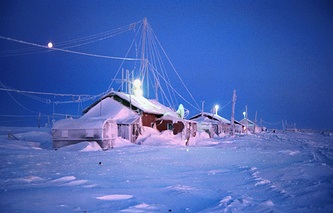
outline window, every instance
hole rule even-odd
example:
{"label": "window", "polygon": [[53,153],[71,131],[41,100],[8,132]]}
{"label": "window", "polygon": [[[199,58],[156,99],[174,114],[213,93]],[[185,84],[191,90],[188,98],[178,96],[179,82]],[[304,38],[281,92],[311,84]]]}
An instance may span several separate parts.
{"label": "window", "polygon": [[171,123],[167,123],[167,130],[173,130],[173,124]]}
{"label": "window", "polygon": [[62,130],[61,133],[61,137],[68,138],[68,134],[69,136],[68,131],[69,130]]}

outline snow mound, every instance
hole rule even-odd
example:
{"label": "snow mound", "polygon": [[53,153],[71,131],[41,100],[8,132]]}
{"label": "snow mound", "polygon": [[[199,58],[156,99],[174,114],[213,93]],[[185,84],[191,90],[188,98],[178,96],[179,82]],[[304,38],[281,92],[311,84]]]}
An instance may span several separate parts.
{"label": "snow mound", "polygon": [[134,146],[136,145],[132,143],[128,140],[124,139],[120,137],[116,138],[114,145],[114,147],[121,147],[130,146]]}
{"label": "snow mound", "polygon": [[143,212],[159,212],[157,208],[156,207],[145,203],[142,203],[134,206],[130,206],[129,208],[121,210],[121,212],[140,213]]}
{"label": "snow mound", "polygon": [[65,151],[72,151],[83,152],[98,151],[102,151],[102,149],[97,142],[91,142],[85,141],[83,142],[82,142],[75,144],[59,148],[58,150]]}
{"label": "snow mound", "polygon": [[71,181],[76,180],[76,177],[72,176],[67,176],[59,178],[58,178],[51,181],[51,182],[56,183],[68,182]]}
{"label": "snow mound", "polygon": [[140,141],[140,144],[154,146],[184,146],[185,144],[185,140],[182,140],[181,135],[181,134],[174,135],[172,131],[170,130],[166,130],[161,133],[157,135],[158,134],[150,135],[150,136],[145,138]]}
{"label": "snow mound", "polygon": [[15,180],[19,181],[28,182],[26,183],[36,182],[43,181],[44,179],[38,176],[27,176],[29,177],[22,178],[18,178]]}
{"label": "snow mound", "polygon": [[97,197],[96,198],[96,199],[103,200],[113,201],[114,200],[124,200],[129,199],[133,197],[133,195],[123,194],[110,194],[112,195],[108,195]]}

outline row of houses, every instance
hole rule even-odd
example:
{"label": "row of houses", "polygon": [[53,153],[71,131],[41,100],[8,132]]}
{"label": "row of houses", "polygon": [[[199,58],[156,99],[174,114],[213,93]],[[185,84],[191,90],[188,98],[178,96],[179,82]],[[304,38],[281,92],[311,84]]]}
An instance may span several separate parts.
{"label": "row of houses", "polygon": [[[121,92],[112,91],[92,104],[83,111],[83,115],[78,119],[65,119],[57,121],[52,127],[53,146],[55,149],[84,141],[95,141],[104,149],[108,149],[113,147],[117,136],[135,143],[140,134],[143,134],[145,127],[153,128],[161,132],[167,130],[171,130],[174,135],[180,134],[185,145],[188,145],[191,138],[196,136],[197,132],[207,132],[212,137],[230,133],[231,121],[216,114],[203,112],[196,115],[189,119],[184,119],[184,114],[182,104],[176,112],[155,100],[149,100],[141,96],[137,96]],[[239,122],[235,121],[235,131],[238,133],[243,133],[246,127],[251,131],[259,128],[251,121],[243,119]]]}
{"label": "row of houses", "polygon": [[149,100],[141,96],[137,96],[120,92],[112,91],[95,102],[83,111],[83,116],[78,119],[65,119],[58,121],[54,124],[52,129],[53,145],[55,149],[68,145],[84,141],[95,141],[104,149],[113,148],[116,137],[120,137],[126,139],[134,144],[138,137],[144,131],[144,127],[151,127],[161,132],[165,130],[172,130],[174,135],[181,134],[183,142],[187,145],[191,137],[195,137],[197,130],[197,122],[184,119],[181,112],[176,112],[155,100]]}

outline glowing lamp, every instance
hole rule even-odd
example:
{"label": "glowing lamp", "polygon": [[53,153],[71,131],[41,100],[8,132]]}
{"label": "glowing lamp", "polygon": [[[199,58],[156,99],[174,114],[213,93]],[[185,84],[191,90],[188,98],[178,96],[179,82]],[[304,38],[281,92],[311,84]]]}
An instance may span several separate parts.
{"label": "glowing lamp", "polygon": [[142,85],[140,80],[139,79],[135,79],[133,82],[134,87],[136,88],[140,88],[141,86]]}
{"label": "glowing lamp", "polygon": [[134,90],[135,96],[143,96],[143,92],[142,89],[136,89]]}
{"label": "glowing lamp", "polygon": [[141,88],[142,83],[141,82],[139,79],[137,79],[133,81],[134,91],[135,96],[143,96],[143,90]]}
{"label": "glowing lamp", "polygon": [[219,107],[218,105],[215,105],[214,109],[215,107],[215,111],[216,115],[217,115]]}
{"label": "glowing lamp", "polygon": [[47,46],[49,47],[47,48],[52,48],[53,47],[53,43],[51,42],[49,42]]}

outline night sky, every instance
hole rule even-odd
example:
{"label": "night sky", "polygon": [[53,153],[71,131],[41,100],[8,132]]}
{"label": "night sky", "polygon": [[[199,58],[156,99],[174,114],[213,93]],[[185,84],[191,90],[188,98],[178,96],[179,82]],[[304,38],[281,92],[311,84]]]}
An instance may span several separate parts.
{"label": "night sky", "polygon": [[[274,0],[258,1],[136,1],[76,1],[60,0],[56,1],[4,0],[0,2],[0,36],[29,42],[41,45],[54,44],[108,31],[139,21],[146,17],[155,34],[181,77],[201,108],[201,101],[205,101],[205,111],[210,111],[217,103],[220,107],[218,114],[228,119],[231,115],[231,103],[233,89],[237,90],[236,119],[241,120],[247,104],[249,118],[253,121],[257,111],[257,120],[263,119],[263,124],[269,128],[282,128],[281,120],[285,120],[299,128],[333,129],[333,1]],[[120,64],[119,60],[91,57],[44,49],[11,41],[0,39],[0,87],[13,88],[21,90],[56,93],[85,94],[96,95],[106,91]],[[29,96],[11,92],[0,91],[0,125],[5,126],[36,125],[36,114],[41,113],[45,122],[46,116],[54,112],[61,113],[80,114],[82,109],[93,103],[88,101],[81,104],[56,104],[45,103],[44,96],[38,95]],[[124,57],[135,32],[130,31],[123,35],[75,49],[75,50],[104,55]],[[190,111],[190,116],[200,112],[183,103]],[[180,83],[175,81],[173,86],[185,92]],[[47,96],[52,101],[59,97]]]}

